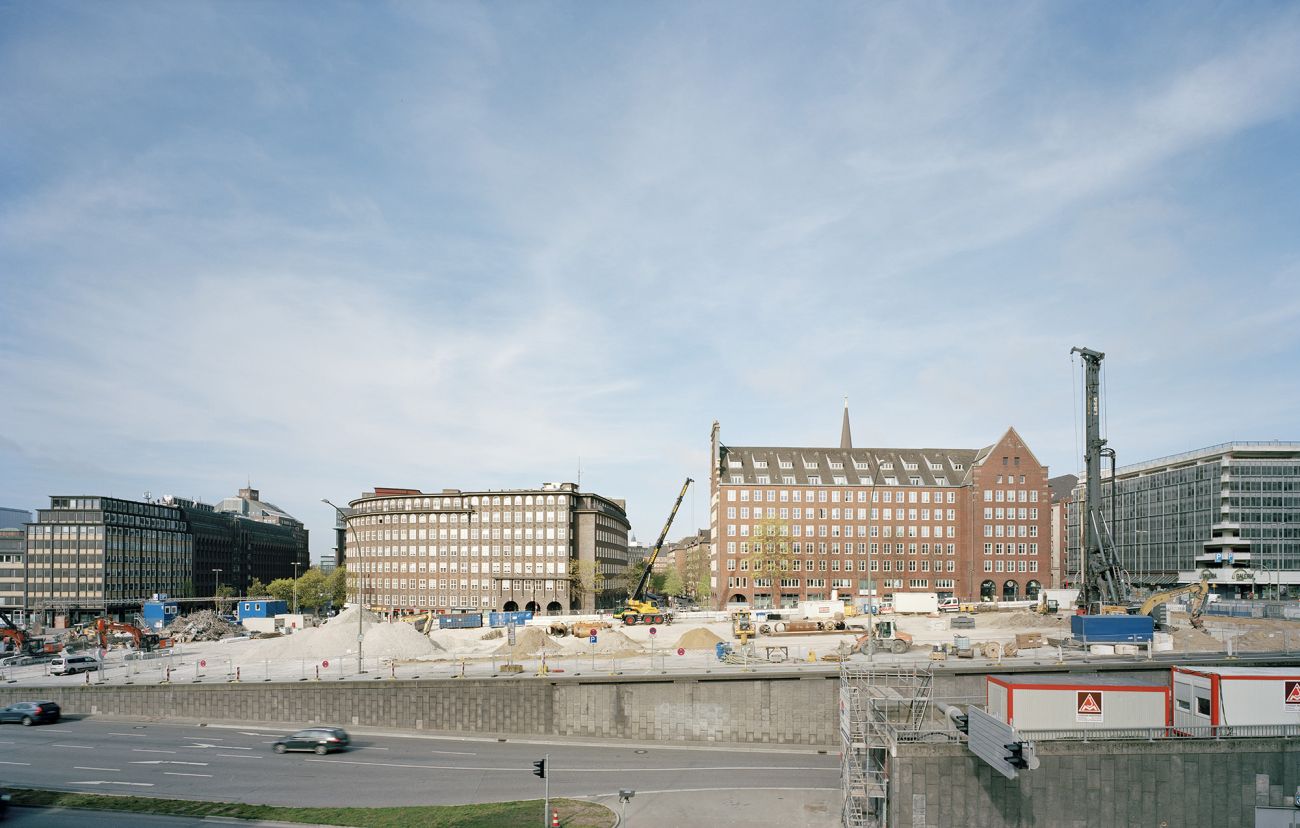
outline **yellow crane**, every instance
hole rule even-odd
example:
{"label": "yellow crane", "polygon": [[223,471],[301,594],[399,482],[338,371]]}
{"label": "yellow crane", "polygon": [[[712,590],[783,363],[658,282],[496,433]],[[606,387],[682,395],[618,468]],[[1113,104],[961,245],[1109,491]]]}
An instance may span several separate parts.
{"label": "yellow crane", "polygon": [[671,615],[660,608],[654,600],[647,600],[646,589],[656,561],[678,510],[693,479],[687,477],[650,555],[647,559],[644,571],[636,587],[629,596],[623,608],[614,613],[614,617],[622,620],[624,624],[630,626],[638,624],[661,624],[671,622]]}

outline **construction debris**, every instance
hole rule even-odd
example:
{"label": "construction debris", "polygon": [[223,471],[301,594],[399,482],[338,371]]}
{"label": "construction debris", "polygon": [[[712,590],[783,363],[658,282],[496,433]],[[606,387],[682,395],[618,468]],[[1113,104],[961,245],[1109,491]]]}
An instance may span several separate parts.
{"label": "construction debris", "polygon": [[228,621],[212,610],[201,610],[175,619],[171,623],[159,632],[164,637],[170,637],[179,643],[216,641],[246,632],[243,628]]}

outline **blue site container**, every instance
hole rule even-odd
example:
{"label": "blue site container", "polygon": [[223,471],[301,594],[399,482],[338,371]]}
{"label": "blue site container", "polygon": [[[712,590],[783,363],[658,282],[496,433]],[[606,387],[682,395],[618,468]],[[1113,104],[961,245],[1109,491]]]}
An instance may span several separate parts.
{"label": "blue site container", "polygon": [[474,614],[464,614],[444,615],[438,616],[439,629],[452,629],[477,628],[483,626],[483,618],[481,614],[476,613]]}
{"label": "blue site container", "polygon": [[513,624],[517,626],[521,626],[527,621],[531,620],[534,615],[533,611],[514,611],[510,612],[489,612],[489,626],[493,628],[503,627]]}
{"label": "blue site container", "polygon": [[241,600],[237,606],[237,616],[239,620],[250,618],[274,618],[277,614],[288,614],[288,603],[282,600],[270,599],[257,599],[253,600]]}
{"label": "blue site container", "polygon": [[1143,615],[1117,615],[1071,615],[1071,631],[1075,639],[1086,644],[1104,643],[1108,644],[1127,643],[1141,643],[1153,641],[1154,618]]}
{"label": "blue site container", "polygon": [[171,623],[179,614],[179,605],[171,600],[164,594],[158,594],[151,600],[144,602],[142,613],[146,624],[149,628],[157,630]]}

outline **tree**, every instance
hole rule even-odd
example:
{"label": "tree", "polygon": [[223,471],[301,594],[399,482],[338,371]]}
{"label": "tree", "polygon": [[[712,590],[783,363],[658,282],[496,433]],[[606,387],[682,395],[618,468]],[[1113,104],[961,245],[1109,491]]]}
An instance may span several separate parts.
{"label": "tree", "polygon": [[246,595],[250,597],[259,597],[267,594],[267,586],[257,578],[254,578],[247,588]]}
{"label": "tree", "polygon": [[345,566],[337,566],[329,576],[328,590],[332,607],[341,607],[347,602],[347,574]]}
{"label": "tree", "polygon": [[216,588],[215,593],[216,603],[216,608],[219,613],[224,612],[226,603],[225,599],[235,596],[236,592],[233,586],[226,584],[222,584]]}
{"label": "tree", "polygon": [[790,538],[790,531],[788,522],[773,518],[767,518],[757,523],[749,540],[749,555],[751,578],[768,578],[772,580],[771,592],[774,604],[779,606],[780,596],[780,581],[791,568],[791,562],[794,558],[793,545]]}
{"label": "tree", "polygon": [[663,594],[671,596],[680,596],[684,594],[685,588],[683,578],[676,568],[670,568],[665,575],[662,587]]}
{"label": "tree", "polygon": [[293,599],[294,587],[294,581],[290,578],[274,579],[270,584],[268,584],[265,591],[273,598],[287,603],[291,603]]}
{"label": "tree", "polygon": [[570,594],[579,607],[584,607],[588,603],[585,599],[591,597],[594,603],[594,597],[603,591],[605,582],[605,575],[598,570],[595,561],[573,561],[569,571]]}
{"label": "tree", "polygon": [[701,605],[711,603],[711,570],[708,547],[703,544],[699,544],[686,553],[683,576],[685,583],[686,594]]}
{"label": "tree", "polygon": [[311,567],[298,578],[297,595],[298,606],[303,609],[315,611],[325,605],[332,599],[333,589],[329,576],[325,575],[319,568]]}

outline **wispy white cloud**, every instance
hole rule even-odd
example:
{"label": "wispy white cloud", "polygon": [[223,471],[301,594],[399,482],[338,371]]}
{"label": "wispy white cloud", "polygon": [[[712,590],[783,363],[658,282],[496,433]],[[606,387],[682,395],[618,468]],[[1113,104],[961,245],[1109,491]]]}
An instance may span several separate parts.
{"label": "wispy white cloud", "polygon": [[[1107,349],[1115,434],[1136,457],[1284,429],[1296,384],[1297,243],[1271,234],[1265,259],[1248,216],[1227,215],[1205,191],[1229,163],[1243,176],[1227,185],[1252,212],[1294,211],[1270,185],[1298,131],[1300,16],[1284,5],[1202,23],[1131,11],[1121,43],[1142,48],[1114,55],[1112,24],[1063,7],[823,7],[794,13],[777,6],[595,9],[572,21],[548,7],[405,4],[356,10],[331,6],[305,20],[288,7],[252,17],[225,5],[155,10],[80,8],[57,23],[37,8],[16,9],[0,47],[0,140],[13,173],[0,191],[0,385],[24,389],[6,411],[0,499],[33,506],[48,490],[150,488],[222,496],[251,474],[273,500],[328,528],[314,504],[377,484],[503,486],[574,476],[581,455],[586,485],[629,499],[636,524],[652,535],[683,473],[704,477],[708,422],[717,417],[733,443],[834,442],[840,394],[850,395],[861,443],[982,445],[1015,423],[1045,461],[1073,468],[1071,344]],[[1266,403],[1190,417],[1222,382],[1274,387]],[[1259,159],[1239,157],[1257,134],[1281,135]]]}

